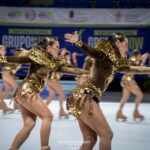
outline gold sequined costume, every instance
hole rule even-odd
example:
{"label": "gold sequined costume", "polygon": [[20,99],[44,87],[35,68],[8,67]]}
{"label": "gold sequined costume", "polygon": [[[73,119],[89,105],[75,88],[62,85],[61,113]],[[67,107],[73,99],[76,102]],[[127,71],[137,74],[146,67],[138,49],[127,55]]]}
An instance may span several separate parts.
{"label": "gold sequined costume", "polygon": [[91,70],[90,69],[92,66],[93,62],[93,58],[89,56],[88,55],[85,59],[83,67],[83,69],[87,70]]}
{"label": "gold sequined costume", "polygon": [[[16,63],[29,63],[30,65],[30,69],[29,69],[27,77],[24,79],[23,83],[19,86],[14,94],[13,99],[20,103],[24,102],[28,98],[30,97],[32,93],[38,94],[42,89],[45,85],[46,80],[50,78],[53,71],[54,73],[59,67],[63,65],[64,62],[62,60],[54,58],[50,58],[48,57],[43,53],[37,49],[31,49],[26,55],[26,56],[21,57],[11,56],[7,56],[6,58],[7,62]],[[4,61],[3,59],[2,64]]]}
{"label": "gold sequined costume", "polygon": [[[93,62],[93,58],[89,56],[87,56],[84,61],[83,68],[85,70],[91,71],[89,70],[91,69]],[[80,77],[76,77],[76,79],[79,85],[80,84],[81,84],[87,81],[89,77],[89,75],[86,75],[84,74]]]}
{"label": "gold sequined costume", "polygon": [[29,101],[30,99],[34,94],[37,95],[42,89],[46,84],[46,81],[50,79],[53,72],[60,71],[58,72],[73,74],[81,75],[83,73],[88,73],[88,72],[81,69],[76,69],[64,67],[61,67],[64,65],[64,61],[61,59],[52,57],[52,55],[45,53],[42,52],[42,51],[35,48],[33,48],[25,55],[21,57],[22,56],[8,56],[6,57],[0,56],[0,63],[4,63],[8,62],[13,63],[19,63],[23,64],[27,63],[31,65],[30,66],[27,77],[24,79],[23,83],[19,86],[14,94],[13,99],[17,101],[19,104],[24,102],[28,99]]}
{"label": "gold sequined costume", "polygon": [[[123,70],[128,70],[129,66],[126,58],[121,57],[120,53],[118,49],[114,49],[110,43],[110,42],[103,40],[99,40],[101,41],[98,41],[95,47],[96,48],[91,48],[87,45],[81,41],[77,42],[77,46],[81,48],[84,51],[91,57],[93,58],[93,62],[90,73],[90,77],[89,77],[87,82],[81,85],[79,85],[72,91],[70,95],[68,95],[67,102],[67,107],[70,113],[74,115],[76,118],[81,113],[82,109],[84,106],[85,101],[89,100],[89,104],[91,99],[92,98],[97,104],[99,101],[99,99],[111,81],[113,80],[115,72]],[[92,104],[89,110],[89,114],[92,114]]]}
{"label": "gold sequined costume", "polygon": [[[61,79],[62,75],[62,74],[57,72],[53,72],[51,78],[53,80],[57,80],[57,81]],[[59,56],[59,58],[63,60],[66,67],[67,65],[68,67],[68,63],[70,64],[72,62],[68,62],[66,59],[65,56]]]}
{"label": "gold sequined costume", "polygon": [[[60,55],[59,58],[63,60],[66,67],[70,67],[74,68],[76,66],[70,62],[72,61],[70,60],[69,60],[65,57],[67,56],[64,56]],[[62,73],[54,72],[53,71],[51,78],[53,80],[58,80],[56,81],[60,80],[63,75]],[[69,52],[66,53],[71,54]],[[86,69],[85,68],[85,70],[86,70]]]}
{"label": "gold sequined costume", "polygon": [[[123,75],[121,79],[121,85],[122,87],[127,86],[129,86],[131,82],[135,85],[137,85],[138,86],[135,80],[134,79],[134,74],[130,73],[127,73]],[[134,66],[142,66],[145,64],[143,64],[141,59],[138,59],[138,57],[133,55],[133,57],[132,55],[129,59],[129,65]]]}
{"label": "gold sequined costume", "polygon": [[[0,72],[9,72],[11,75],[15,76],[15,75],[20,68],[21,68],[21,64],[11,63],[4,62],[4,64],[2,66],[2,71]],[[18,50],[16,51],[15,56],[22,57],[20,56],[25,56],[26,55],[28,51],[24,49],[20,48],[18,52]],[[1,55],[2,59],[4,57],[5,59],[5,56],[2,57]]]}

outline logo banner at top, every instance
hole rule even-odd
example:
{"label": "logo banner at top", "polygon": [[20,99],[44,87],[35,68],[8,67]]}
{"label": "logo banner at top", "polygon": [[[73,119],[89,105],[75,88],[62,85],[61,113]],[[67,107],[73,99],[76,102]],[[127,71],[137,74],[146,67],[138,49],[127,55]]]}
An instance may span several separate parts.
{"label": "logo banner at top", "polygon": [[12,7],[1,7],[0,20],[0,22],[12,22],[33,23],[43,23],[64,24],[150,24],[150,9],[73,9],[43,8],[30,8],[24,7],[26,8]]}

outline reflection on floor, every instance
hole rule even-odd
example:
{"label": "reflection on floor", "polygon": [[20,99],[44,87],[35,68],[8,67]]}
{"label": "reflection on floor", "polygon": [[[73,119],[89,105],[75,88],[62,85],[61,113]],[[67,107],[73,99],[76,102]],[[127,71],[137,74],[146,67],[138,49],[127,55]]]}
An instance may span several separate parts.
{"label": "reflection on floor", "polygon": [[[146,119],[142,122],[138,121],[133,121],[132,114],[134,106],[134,103],[127,103],[125,107],[124,112],[128,117],[128,121],[124,122],[117,122],[115,119],[115,114],[117,110],[119,103],[115,102],[101,102],[100,106],[104,113],[114,133],[114,137],[112,143],[112,150],[148,150],[150,147],[150,103],[142,103],[140,108],[140,112],[144,115]],[[70,116],[69,119],[59,119],[58,117],[59,105],[57,100],[51,102],[49,107],[52,112],[54,116],[51,133],[50,139],[49,139],[52,150],[78,150],[82,142],[82,136],[79,129],[78,124],[74,117]],[[22,126],[22,119],[19,111],[12,114],[3,115],[0,109],[0,150],[8,150],[10,144],[15,135]],[[29,137],[20,149],[21,150],[40,150],[40,126],[42,120],[38,119],[35,127]],[[94,149],[94,150],[98,150],[98,142]],[[7,104],[11,100],[6,100]],[[11,106],[12,108],[12,103]],[[64,106],[65,108],[65,103]]]}

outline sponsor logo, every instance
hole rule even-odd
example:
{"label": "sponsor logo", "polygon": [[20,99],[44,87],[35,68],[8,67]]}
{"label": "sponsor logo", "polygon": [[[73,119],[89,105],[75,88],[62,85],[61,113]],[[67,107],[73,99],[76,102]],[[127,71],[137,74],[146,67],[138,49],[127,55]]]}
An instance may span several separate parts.
{"label": "sponsor logo", "polygon": [[26,16],[27,20],[32,21],[36,19],[36,12],[33,10],[27,10],[25,13],[25,18]]}
{"label": "sponsor logo", "polygon": [[86,13],[79,11],[70,10],[68,13],[68,15],[69,21],[74,22],[81,22],[82,23],[87,21],[88,19],[88,15]]}
{"label": "sponsor logo", "polygon": [[115,15],[113,16],[115,16],[115,20],[118,22],[121,22],[123,17],[122,13],[119,11],[117,11]]}
{"label": "sponsor logo", "polygon": [[139,24],[142,20],[141,19],[141,15],[143,18],[142,14],[137,13],[136,11],[132,13],[123,13],[123,11],[117,11],[114,16],[115,16],[115,20],[119,23],[123,21],[125,22],[132,23],[138,22]]}
{"label": "sponsor logo", "polygon": [[47,19],[51,18],[52,15],[51,12],[40,12],[38,15],[39,18],[43,19]]}
{"label": "sponsor logo", "polygon": [[74,11],[71,10],[69,13],[69,17],[70,19],[74,18]]}
{"label": "sponsor logo", "polygon": [[10,11],[9,13],[8,11],[8,16],[12,18],[18,18],[22,16],[22,13],[19,11]]}

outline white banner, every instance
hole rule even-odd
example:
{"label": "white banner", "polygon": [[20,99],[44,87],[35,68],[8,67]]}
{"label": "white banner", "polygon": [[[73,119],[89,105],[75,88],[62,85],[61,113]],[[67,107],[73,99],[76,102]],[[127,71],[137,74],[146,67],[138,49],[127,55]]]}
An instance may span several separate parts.
{"label": "white banner", "polygon": [[65,9],[45,8],[32,8],[6,7],[0,7],[0,22],[3,23],[7,22],[22,23],[37,23],[64,24],[96,24],[94,25],[101,24],[134,24],[141,25],[139,24],[149,25],[150,23],[150,9],[84,9]]}

